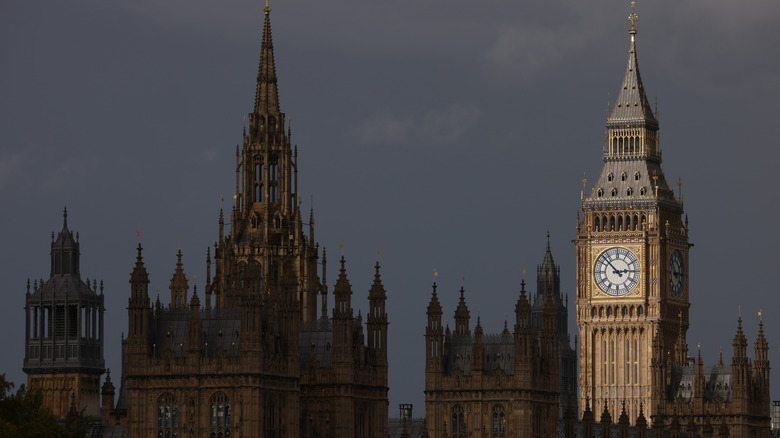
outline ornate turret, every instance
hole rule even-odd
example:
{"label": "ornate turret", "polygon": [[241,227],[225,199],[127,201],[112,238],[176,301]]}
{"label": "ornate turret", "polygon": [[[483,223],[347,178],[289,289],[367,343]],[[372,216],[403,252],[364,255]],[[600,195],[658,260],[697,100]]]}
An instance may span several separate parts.
{"label": "ornate turret", "polygon": [[74,238],[73,233],[68,229],[67,218],[67,207],[63,211],[63,227],[56,239],[51,243],[51,276],[57,275],[76,276],[80,276],[79,263],[79,259],[80,253],[78,240]]}
{"label": "ornate turret", "polygon": [[432,287],[432,292],[427,311],[428,323],[426,329],[426,371],[431,372],[441,372],[443,361],[442,351],[443,347],[442,312],[442,308],[439,302],[436,290],[438,288],[435,281]]}
{"label": "ornate turret", "polygon": [[102,281],[98,290],[97,280],[82,280],[80,276],[80,253],[78,235],[69,230],[67,220],[68,214],[66,208],[63,212],[63,226],[56,238],[52,235],[50,258],[50,278],[46,281],[34,281],[32,287],[28,278],[25,299],[25,353],[23,369],[28,376],[28,387],[32,390],[41,390],[43,406],[59,418],[64,418],[69,412],[71,400],[78,412],[85,408],[88,415],[100,415],[100,393],[99,380],[104,371],[103,340],[104,320],[104,298]]}
{"label": "ornate turret", "polygon": [[170,307],[171,309],[182,310],[186,308],[187,304],[188,281],[182,267],[182,254],[180,248],[177,254],[177,261],[175,270],[171,280],[169,288],[171,292],[171,298]]}
{"label": "ornate turret", "polygon": [[471,335],[469,327],[470,313],[465,301],[465,290],[461,284],[460,293],[460,300],[455,312],[455,319],[456,325],[455,332],[455,336],[469,336]]}
{"label": "ornate turret", "polygon": [[342,253],[340,264],[339,276],[334,287],[334,293],[335,305],[333,311],[333,361],[351,361],[352,348],[353,342],[353,310],[351,306],[351,298],[352,292],[351,285],[347,277],[345,265],[345,259]]}
{"label": "ornate turret", "polygon": [[373,352],[379,364],[387,365],[387,336],[388,322],[387,315],[385,311],[385,305],[387,298],[385,289],[381,281],[380,267],[378,259],[375,266],[375,272],[374,281],[369,291],[369,313],[367,319],[368,341],[368,349]]}

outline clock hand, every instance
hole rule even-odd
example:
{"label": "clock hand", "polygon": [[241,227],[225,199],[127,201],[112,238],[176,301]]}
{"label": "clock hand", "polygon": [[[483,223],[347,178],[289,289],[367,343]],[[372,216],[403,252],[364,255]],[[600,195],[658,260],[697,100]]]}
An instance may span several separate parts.
{"label": "clock hand", "polygon": [[613,271],[613,273],[619,275],[617,276],[622,277],[622,271],[616,270],[618,269],[614,267],[608,259],[606,259],[606,260],[610,267],[612,267]]}

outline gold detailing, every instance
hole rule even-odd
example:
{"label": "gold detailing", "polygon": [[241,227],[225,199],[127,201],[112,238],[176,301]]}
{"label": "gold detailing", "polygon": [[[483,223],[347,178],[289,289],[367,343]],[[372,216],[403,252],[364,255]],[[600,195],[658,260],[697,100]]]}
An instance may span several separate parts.
{"label": "gold detailing", "polygon": [[634,34],[636,33],[635,24],[636,21],[640,21],[638,17],[635,13],[635,6],[636,2],[632,0],[631,5],[631,12],[629,16],[627,21],[631,21],[631,33]]}
{"label": "gold detailing", "polygon": [[339,246],[339,247],[341,251],[341,255],[343,259],[344,251],[344,242],[342,241]]}
{"label": "gold detailing", "polygon": [[462,288],[465,280],[465,275],[462,275],[461,280],[461,286]]}
{"label": "gold detailing", "polygon": [[141,238],[140,240],[141,232],[141,227],[139,227],[136,233],[136,236],[138,237],[139,245],[141,242]]}
{"label": "gold detailing", "polygon": [[266,4],[264,10],[265,15],[269,15],[270,12],[269,1],[270,0],[266,0]]}

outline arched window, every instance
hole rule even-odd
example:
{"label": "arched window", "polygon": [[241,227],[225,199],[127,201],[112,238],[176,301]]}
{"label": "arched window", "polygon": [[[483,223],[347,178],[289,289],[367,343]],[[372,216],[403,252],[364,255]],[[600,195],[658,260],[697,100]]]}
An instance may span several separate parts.
{"label": "arched window", "polygon": [[230,438],[231,414],[231,407],[227,396],[223,392],[218,392],[212,396],[210,403],[210,437],[215,438]]}
{"label": "arched window", "polygon": [[600,231],[600,218],[597,216],[596,215],[594,222],[594,227],[595,231]]}
{"label": "arched window", "polygon": [[492,438],[504,438],[506,435],[506,419],[504,409],[502,405],[496,405],[493,407],[492,418]]}
{"label": "arched window", "polygon": [[158,399],[158,438],[171,438],[178,437],[178,406],[175,399],[171,393],[165,393]]}
{"label": "arched window", "polygon": [[613,196],[613,197],[617,195],[617,191],[616,188],[612,188],[611,192],[611,196]]}
{"label": "arched window", "polygon": [[631,196],[632,194],[632,188],[630,187],[629,186],[626,190],[626,196]]}
{"label": "arched window", "polygon": [[621,181],[625,181],[627,179],[627,175],[624,171],[621,175]]}
{"label": "arched window", "polygon": [[640,177],[640,173],[637,171],[634,176],[635,181],[639,181]]}
{"label": "arched window", "polygon": [[609,173],[607,177],[607,179],[609,182],[613,181],[613,174],[611,173]]}
{"label": "arched window", "polygon": [[646,194],[646,189],[645,187],[641,187],[640,190],[640,195],[643,196]]}
{"label": "arched window", "polygon": [[600,197],[602,197],[604,192],[602,188],[599,188],[597,192],[597,196]]}
{"label": "arched window", "polygon": [[466,429],[464,411],[461,405],[455,405],[452,410],[452,424],[451,422],[452,429],[451,438],[466,438],[467,434]]}

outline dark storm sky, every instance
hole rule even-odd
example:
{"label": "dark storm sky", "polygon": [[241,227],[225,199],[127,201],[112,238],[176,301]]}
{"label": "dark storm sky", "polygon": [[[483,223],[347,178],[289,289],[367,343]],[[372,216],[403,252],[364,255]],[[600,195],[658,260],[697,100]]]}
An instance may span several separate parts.
{"label": "dark storm sky", "polygon": [[[486,332],[500,331],[517,298],[523,267],[531,284],[543,256],[547,229],[570,304],[570,331],[574,337],[574,231],[584,171],[592,181],[600,171],[606,105],[618,92],[628,54],[628,2],[593,0],[587,2],[275,0],[271,7],[282,110],[292,117],[293,142],[299,145],[299,186],[307,211],[314,196],[317,241],[330,250],[328,283],[336,281],[338,245],[343,240],[355,311],[365,309],[378,246],[390,317],[390,408],[395,416],[398,403],[414,402],[416,416],[423,413],[425,314],[435,267],[444,311],[451,321],[462,274],[472,317],[480,311]],[[4,251],[0,251],[4,304],[0,309],[4,337],[0,371],[23,383],[24,292],[27,278],[48,278],[50,233],[61,229],[63,206],[68,205],[70,226],[81,233],[82,276],[104,280],[106,287],[106,362],[118,379],[120,334],[127,331],[126,306],[139,226],[152,285],[167,304],[180,234],[186,273],[203,287],[206,248],[216,240],[220,197],[232,200],[236,144],[240,141],[243,119],[253,103],[263,6],[259,1],[141,0],[130,2],[77,0],[5,2],[0,8],[0,226]],[[751,349],[756,335],[759,309],[763,309],[771,360],[778,361],[778,214],[779,35],[780,3],[774,0],[660,0],[638,4],[638,53],[641,72],[650,100],[658,99],[665,175],[673,183],[680,178],[694,246],[690,254],[691,324],[687,342],[693,355],[700,341],[706,363],[715,363],[721,345],[728,363],[740,304]],[[773,398],[780,398],[780,378],[773,378]]]}

